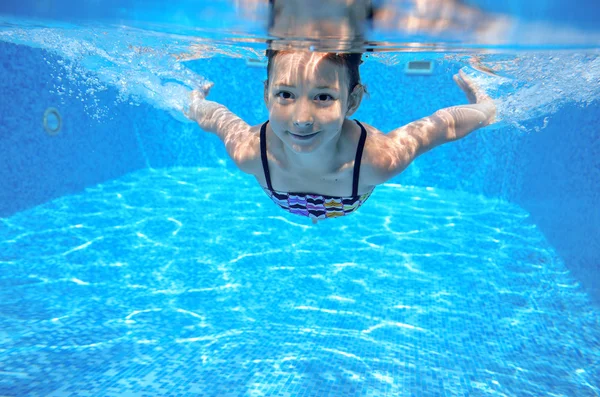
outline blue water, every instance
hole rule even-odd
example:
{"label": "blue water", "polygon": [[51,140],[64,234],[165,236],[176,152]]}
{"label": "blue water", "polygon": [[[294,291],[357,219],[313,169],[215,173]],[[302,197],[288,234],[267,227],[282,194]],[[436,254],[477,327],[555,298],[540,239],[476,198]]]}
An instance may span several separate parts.
{"label": "blue water", "polygon": [[8,395],[91,396],[154,395],[384,395],[389,396],[538,395],[595,396],[598,353],[597,311],[524,210],[503,201],[436,189],[388,184],[377,189],[364,209],[344,222],[325,222],[317,227],[273,211],[268,197],[247,178],[212,168],[140,171],[14,215],[2,221],[2,340],[3,346],[2,393]]}
{"label": "blue water", "polygon": [[[88,7],[45,8],[42,3],[10,3],[0,7],[0,250],[0,396],[600,396],[599,253],[600,143],[596,129],[600,118],[600,47],[596,27],[588,23],[598,10],[592,3],[584,15],[563,2],[479,4],[483,9],[521,19],[514,32],[538,33],[521,42],[516,33],[506,49],[490,42],[478,49],[475,32],[463,32],[463,42],[437,36],[439,46],[453,45],[454,51],[403,52],[406,43],[394,42],[390,52],[370,54],[360,71],[370,93],[355,117],[385,131],[466,100],[449,77],[460,69],[468,72],[497,99],[502,122],[420,157],[399,177],[378,187],[356,214],[315,224],[277,209],[253,178],[236,170],[218,140],[180,117],[189,90],[208,81],[216,82],[210,98],[225,104],[253,125],[267,119],[261,94],[265,68],[247,66],[246,59],[261,59],[264,42],[237,41],[244,33],[221,31],[235,17],[231,3],[219,0],[193,12],[193,3],[151,4],[144,10],[134,1],[115,7],[89,2]],[[434,74],[414,77],[403,72],[407,60],[432,60]],[[43,112],[52,106],[62,118],[62,130],[50,136],[42,126]],[[246,38],[260,38],[260,21],[245,21]],[[222,18],[209,18],[212,6]],[[381,40],[389,33],[372,32]]]}

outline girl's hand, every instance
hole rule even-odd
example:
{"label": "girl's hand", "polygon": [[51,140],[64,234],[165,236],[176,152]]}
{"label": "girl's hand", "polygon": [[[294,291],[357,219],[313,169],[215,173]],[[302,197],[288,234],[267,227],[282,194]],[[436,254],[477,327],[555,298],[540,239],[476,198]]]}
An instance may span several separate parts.
{"label": "girl's hand", "polygon": [[486,125],[493,123],[496,119],[496,106],[494,102],[481,87],[478,86],[474,80],[461,70],[460,69],[459,73],[453,76],[454,81],[465,94],[470,104],[474,104],[479,105],[478,109],[486,115]]}
{"label": "girl's hand", "polygon": [[195,121],[202,127],[208,120],[212,113],[213,112],[209,110],[214,108],[217,103],[205,99],[209,93],[214,84],[212,83],[208,83],[196,90],[193,90],[190,95],[190,104],[189,111],[185,116]]}
{"label": "girl's hand", "polygon": [[487,101],[491,101],[491,98],[486,94],[484,90],[479,87],[472,79],[461,70],[460,69],[459,73],[453,76],[453,79],[459,87],[464,92],[467,97],[468,101],[472,104],[477,103],[481,103]]}

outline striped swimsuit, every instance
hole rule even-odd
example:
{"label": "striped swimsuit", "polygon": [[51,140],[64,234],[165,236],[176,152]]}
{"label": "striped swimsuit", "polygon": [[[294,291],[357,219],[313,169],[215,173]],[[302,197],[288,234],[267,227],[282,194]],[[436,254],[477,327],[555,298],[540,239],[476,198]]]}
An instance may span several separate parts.
{"label": "striped swimsuit", "polygon": [[360,122],[356,121],[361,128],[361,135],[356,154],[353,173],[353,179],[352,196],[346,197],[340,197],[314,194],[290,192],[284,192],[273,190],[272,186],[267,158],[266,137],[266,131],[267,121],[262,125],[260,133],[260,142],[261,158],[265,177],[268,188],[263,188],[269,197],[279,206],[283,209],[293,214],[309,217],[314,220],[319,220],[343,216],[348,214],[354,211],[364,203],[369,197],[372,191],[361,195],[357,194],[359,180],[361,159],[367,134],[366,130]]}

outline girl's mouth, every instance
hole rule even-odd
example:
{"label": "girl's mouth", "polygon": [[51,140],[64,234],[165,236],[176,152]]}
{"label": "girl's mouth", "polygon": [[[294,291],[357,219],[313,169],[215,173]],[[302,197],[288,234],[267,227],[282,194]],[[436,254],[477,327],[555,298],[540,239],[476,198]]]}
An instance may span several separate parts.
{"label": "girl's mouth", "polygon": [[311,134],[301,135],[295,134],[288,131],[288,132],[294,139],[301,140],[309,140],[317,135],[320,131]]}

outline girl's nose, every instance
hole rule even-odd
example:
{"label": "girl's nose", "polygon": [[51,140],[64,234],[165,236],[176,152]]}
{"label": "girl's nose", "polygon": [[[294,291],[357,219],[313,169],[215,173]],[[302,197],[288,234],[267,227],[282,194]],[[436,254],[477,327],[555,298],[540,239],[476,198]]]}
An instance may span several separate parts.
{"label": "girl's nose", "polygon": [[297,120],[299,119],[293,121],[294,126],[298,127],[299,128],[304,128],[309,127],[313,125],[313,123],[312,119],[305,118],[301,120]]}
{"label": "girl's nose", "polygon": [[312,126],[314,121],[313,118],[310,101],[303,98],[299,98],[295,105],[293,116],[293,123],[296,128],[306,128]]}

